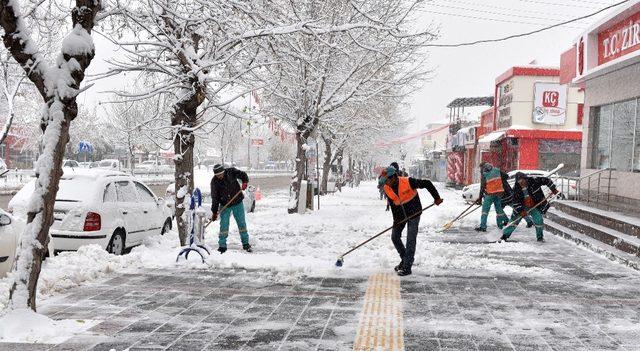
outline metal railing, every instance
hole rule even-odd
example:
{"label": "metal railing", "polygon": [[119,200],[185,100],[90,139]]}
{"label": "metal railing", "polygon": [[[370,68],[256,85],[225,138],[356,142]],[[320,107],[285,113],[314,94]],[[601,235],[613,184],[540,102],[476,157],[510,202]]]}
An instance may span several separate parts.
{"label": "metal railing", "polygon": [[583,177],[573,177],[561,176],[555,181],[560,184],[560,189],[567,198],[572,200],[576,200],[588,203],[590,202],[609,205],[611,200],[612,190],[616,190],[613,181],[617,179],[613,177],[613,169],[607,168],[595,171]]}

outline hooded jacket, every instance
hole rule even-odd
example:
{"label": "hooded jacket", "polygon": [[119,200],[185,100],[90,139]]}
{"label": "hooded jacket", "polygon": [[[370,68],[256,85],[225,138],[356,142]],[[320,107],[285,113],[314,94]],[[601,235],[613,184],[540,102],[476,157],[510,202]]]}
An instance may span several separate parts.
{"label": "hooded jacket", "polygon": [[[541,187],[546,186],[552,191],[556,191],[556,186],[550,178],[546,177],[532,177],[526,176],[527,184],[527,192],[532,200],[534,205],[540,203],[537,208],[543,215],[549,209],[549,205],[545,198],[545,195]],[[525,196],[522,188],[517,181],[513,189],[513,208],[518,213],[525,211],[529,208],[525,206]]]}

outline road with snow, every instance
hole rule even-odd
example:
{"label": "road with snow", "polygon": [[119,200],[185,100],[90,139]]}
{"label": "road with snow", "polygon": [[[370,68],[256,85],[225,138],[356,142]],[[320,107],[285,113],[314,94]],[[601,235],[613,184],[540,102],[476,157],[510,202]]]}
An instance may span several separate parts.
{"label": "road with snow", "polygon": [[[249,230],[256,253],[248,254],[241,251],[237,231],[230,232],[228,253],[213,253],[203,264],[195,258],[174,263],[179,249],[175,233],[152,239],[123,257],[112,256],[92,246],[75,253],[65,253],[45,263],[40,287],[42,312],[56,323],[74,321],[77,325],[54,337],[36,333],[2,340],[0,350],[15,350],[26,345],[11,342],[30,341],[29,350],[133,350],[137,349],[208,350],[640,350],[640,274],[548,233],[546,243],[536,243],[533,229],[519,228],[513,236],[515,242],[498,244],[499,230],[478,234],[471,230],[479,218],[468,218],[448,232],[439,235],[435,230],[465,208],[458,192],[438,187],[446,203],[423,214],[413,275],[399,279],[392,271],[398,259],[388,236],[384,236],[346,257],[343,268],[335,268],[336,258],[347,249],[391,224],[391,219],[372,182],[322,198],[322,210],[304,215],[286,215],[287,192],[272,192],[259,203],[257,212],[248,215]],[[206,244],[215,250],[217,230],[209,227]],[[432,200],[427,192],[421,193],[424,205]]]}

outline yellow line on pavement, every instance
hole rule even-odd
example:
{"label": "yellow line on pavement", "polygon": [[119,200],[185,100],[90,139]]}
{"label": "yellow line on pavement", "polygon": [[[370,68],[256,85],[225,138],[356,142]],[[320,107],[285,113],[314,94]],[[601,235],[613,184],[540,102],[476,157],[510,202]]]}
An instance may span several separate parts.
{"label": "yellow line on pavement", "polygon": [[397,276],[387,273],[377,273],[370,276],[368,280],[368,284],[364,300],[364,305],[360,317],[359,324],[353,350],[358,351],[400,351],[404,350],[404,340],[402,303],[400,291],[400,280]]}

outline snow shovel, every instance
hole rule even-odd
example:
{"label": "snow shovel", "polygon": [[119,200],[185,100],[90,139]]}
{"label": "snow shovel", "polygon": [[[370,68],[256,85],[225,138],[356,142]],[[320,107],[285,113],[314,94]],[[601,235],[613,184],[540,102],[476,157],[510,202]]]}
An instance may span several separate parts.
{"label": "snow shovel", "polygon": [[400,222],[396,223],[390,227],[375,235],[367,240],[352,248],[350,250],[339,256],[336,262],[336,266],[339,267],[343,266],[344,257],[354,251],[361,247],[397,226],[403,224],[416,217],[422,214],[423,212],[436,205],[435,203],[424,208],[420,211]]}
{"label": "snow shovel", "polygon": [[[242,190],[241,190],[233,196],[229,201],[228,203],[224,205],[220,212],[221,213],[239,196],[242,192]],[[210,220],[205,226],[204,229],[206,229],[210,224],[214,222],[214,220]]]}
{"label": "snow shovel", "polygon": [[469,210],[477,204],[474,203],[467,208],[459,215],[454,219],[444,224],[442,228],[435,232],[440,233],[451,228],[455,222],[463,218],[477,210],[477,209],[481,207],[482,206],[479,206],[474,209],[470,211]]}
{"label": "snow shovel", "polygon": [[[545,199],[538,203],[527,211],[527,215],[529,215],[531,211],[535,209],[540,205],[545,202],[551,199],[556,194],[550,193]],[[503,229],[503,230],[512,226],[517,222],[524,218],[525,217],[520,216],[507,224]],[[560,194],[559,191],[558,194]]]}

